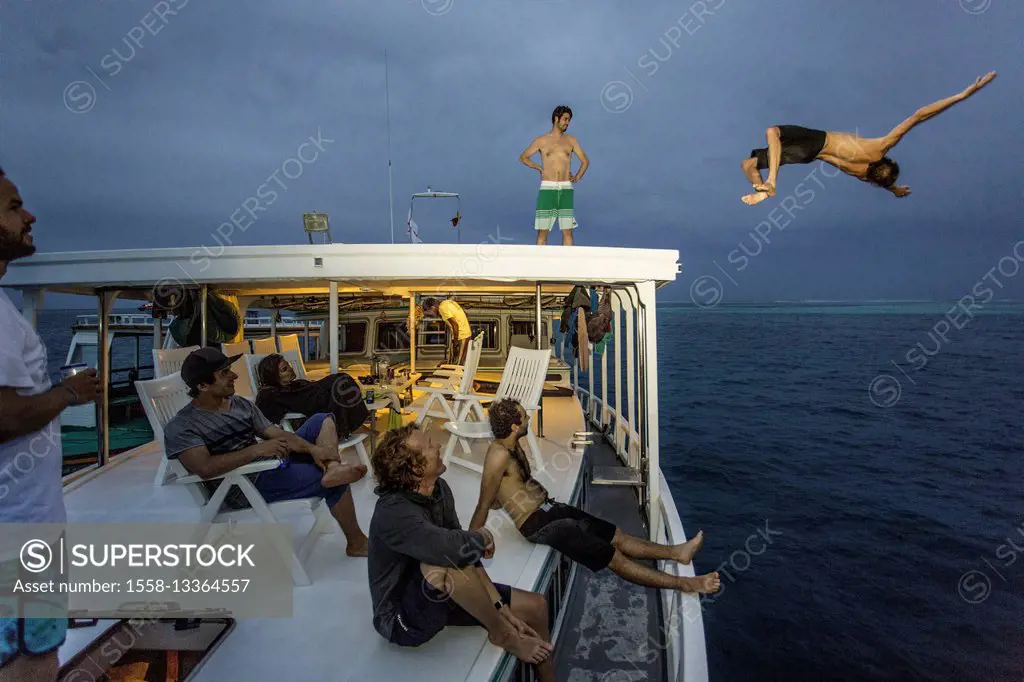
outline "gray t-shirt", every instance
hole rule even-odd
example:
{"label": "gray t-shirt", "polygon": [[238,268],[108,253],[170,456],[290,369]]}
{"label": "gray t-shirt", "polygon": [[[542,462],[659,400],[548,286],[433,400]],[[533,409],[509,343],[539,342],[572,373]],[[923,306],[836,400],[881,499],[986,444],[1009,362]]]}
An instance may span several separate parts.
{"label": "gray t-shirt", "polygon": [[[164,442],[166,457],[176,460],[183,451],[203,445],[214,456],[238,451],[256,444],[256,436],[263,433],[272,424],[252,402],[235,394],[230,399],[230,409],[222,412],[205,410],[189,403],[170,420],[164,430]],[[230,508],[241,508],[247,506],[244,496],[239,488],[234,487],[229,493],[225,502]],[[204,482],[211,494],[215,491],[220,480]],[[255,483],[259,473],[247,475]]]}

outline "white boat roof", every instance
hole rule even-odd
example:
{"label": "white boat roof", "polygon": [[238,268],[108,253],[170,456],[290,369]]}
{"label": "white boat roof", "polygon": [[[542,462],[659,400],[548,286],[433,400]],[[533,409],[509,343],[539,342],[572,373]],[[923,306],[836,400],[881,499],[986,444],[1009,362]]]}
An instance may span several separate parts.
{"label": "white boat roof", "polygon": [[[488,680],[505,653],[488,642],[484,628],[448,627],[431,641],[417,648],[402,648],[386,642],[373,628],[366,558],[346,557],[343,533],[336,527],[332,534],[320,537],[306,565],[312,585],[295,588],[292,618],[238,619],[234,631],[210,654],[195,678],[195,682],[230,680],[415,680],[419,682],[453,682],[467,680]],[[108,466],[73,483],[64,490],[69,523],[114,523],[195,522],[199,511],[186,488],[171,484],[157,487],[152,484],[163,451],[155,441],[113,458]],[[538,439],[545,465],[541,480],[555,499],[568,502],[581,473],[582,453],[563,449],[575,433],[586,429],[579,400],[574,396],[544,398],[544,437]],[[483,563],[492,579],[525,590],[533,590],[552,549],[526,542],[507,517],[495,532],[496,555]],[[479,495],[479,474],[453,463],[443,476],[455,494],[458,517],[467,527]],[[357,513],[363,532],[368,531],[376,499],[371,475],[351,486]],[[101,625],[72,631],[59,656],[63,665],[103,629]],[[308,511],[280,516],[282,522],[293,522],[297,539],[307,532],[313,520]],[[463,455],[482,464],[487,442],[474,440],[472,455]]]}
{"label": "white boat roof", "polygon": [[[54,292],[92,295],[99,287],[150,288],[157,285],[179,285],[218,284],[221,290],[321,293],[331,280],[339,282],[339,291],[402,293],[413,291],[532,291],[536,281],[574,285],[653,282],[659,285],[673,281],[681,270],[677,250],[574,246],[570,247],[483,243],[475,244],[323,244],[248,246],[205,246],[177,248],[39,253],[12,263],[0,286],[23,288],[42,287]],[[133,297],[126,290],[121,297]]]}

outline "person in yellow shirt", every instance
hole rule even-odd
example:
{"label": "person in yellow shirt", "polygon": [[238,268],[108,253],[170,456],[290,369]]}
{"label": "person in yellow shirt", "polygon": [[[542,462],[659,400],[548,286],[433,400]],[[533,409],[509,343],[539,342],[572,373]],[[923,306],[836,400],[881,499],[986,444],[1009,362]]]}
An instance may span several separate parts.
{"label": "person in yellow shirt", "polygon": [[447,363],[460,365],[464,363],[466,355],[472,334],[468,319],[462,307],[455,300],[446,299],[440,301],[434,298],[429,298],[424,300],[422,308],[424,315],[439,315],[446,323],[453,342],[447,359]]}

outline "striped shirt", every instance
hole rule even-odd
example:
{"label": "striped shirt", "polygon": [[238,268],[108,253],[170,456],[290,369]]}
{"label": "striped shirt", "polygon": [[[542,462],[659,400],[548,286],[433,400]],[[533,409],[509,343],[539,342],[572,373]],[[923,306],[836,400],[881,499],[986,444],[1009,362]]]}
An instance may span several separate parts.
{"label": "striped shirt", "polygon": [[[170,420],[164,430],[164,444],[166,456],[170,459],[177,459],[181,453],[195,447],[205,446],[212,456],[238,451],[256,444],[256,436],[265,432],[272,424],[252,402],[237,395],[232,395],[229,402],[230,408],[225,411],[209,411],[189,403]],[[224,503],[233,508],[243,508],[248,506],[240,489],[234,485]],[[211,496],[219,484],[220,480],[204,482]],[[246,475],[254,484],[259,473]]]}

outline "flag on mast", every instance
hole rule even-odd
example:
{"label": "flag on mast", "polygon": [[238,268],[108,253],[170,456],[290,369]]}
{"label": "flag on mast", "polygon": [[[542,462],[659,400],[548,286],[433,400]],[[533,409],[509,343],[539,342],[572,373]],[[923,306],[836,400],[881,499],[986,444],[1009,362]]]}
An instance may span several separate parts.
{"label": "flag on mast", "polygon": [[418,225],[413,221],[412,216],[412,207],[410,206],[409,212],[407,220],[408,230],[410,234],[413,243],[423,243],[418,234]]}

